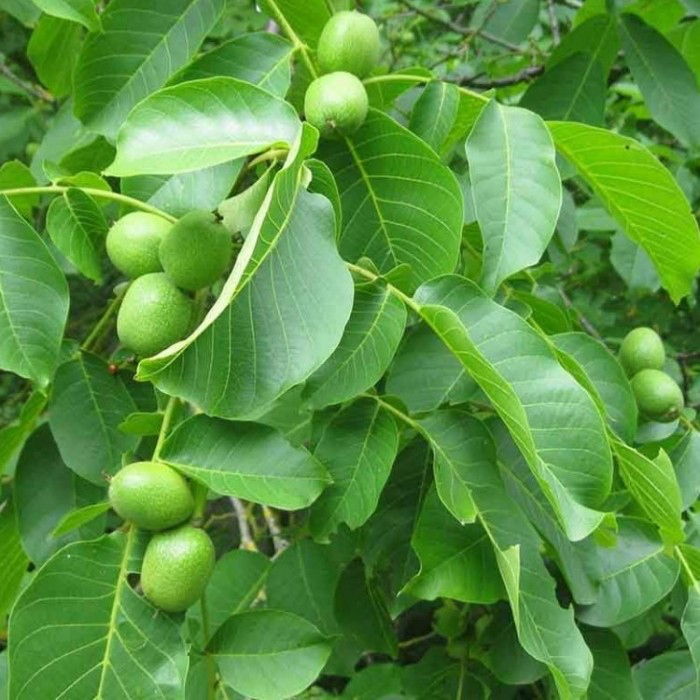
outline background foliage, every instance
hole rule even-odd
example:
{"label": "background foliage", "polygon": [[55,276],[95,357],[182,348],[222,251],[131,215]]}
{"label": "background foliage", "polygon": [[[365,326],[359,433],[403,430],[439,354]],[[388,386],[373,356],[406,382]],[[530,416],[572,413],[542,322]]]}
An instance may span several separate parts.
{"label": "background foliage", "polygon": [[[320,32],[332,12],[355,5],[346,0],[202,0],[0,0],[0,528],[0,697],[21,698],[432,698],[697,698],[700,691],[700,443],[695,422],[700,393],[697,273],[700,266],[700,4],[695,0],[366,0],[359,8],[377,20],[383,38],[380,64],[364,82],[373,108],[361,130],[345,140],[325,141],[299,117]],[[203,321],[186,339],[141,362],[118,344],[112,328],[123,282],[105,259],[104,238],[112,220],[137,208],[175,219],[194,209],[218,210],[239,251],[230,275],[201,298]],[[197,484],[200,520],[216,543],[218,560],[203,602],[179,616],[157,612],[140,594],[137,577],[147,537],[122,525],[105,501],[107,478],[123,465],[154,452]],[[614,354],[628,330],[650,325],[664,337],[668,372],[683,388],[687,409],[672,423],[648,422],[639,416],[629,383]]]}

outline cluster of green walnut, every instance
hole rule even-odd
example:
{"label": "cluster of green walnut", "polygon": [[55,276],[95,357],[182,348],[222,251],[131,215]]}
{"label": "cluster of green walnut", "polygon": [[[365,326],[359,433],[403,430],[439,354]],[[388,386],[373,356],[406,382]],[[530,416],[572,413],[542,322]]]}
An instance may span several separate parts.
{"label": "cluster of green walnut", "polygon": [[141,569],[140,582],[145,597],[155,606],[167,612],[175,613],[184,611],[202,597],[216,561],[213,543],[205,531],[190,524],[195,506],[193,495],[187,480],[178,472],[166,464],[158,462],[135,462],[124,467],[112,478],[109,488],[110,504],[117,514],[136,527],[153,533],[146,547]]}
{"label": "cluster of green walnut", "polygon": [[663,369],[666,359],[664,347],[661,338],[652,328],[640,327],[631,331],[624,339],[620,348],[619,359],[630,381],[637,404],[641,414],[648,419],[660,422],[668,422],[677,418],[684,406],[683,393],[678,385]]}
{"label": "cluster of green walnut", "polygon": [[129,213],[115,222],[108,233],[106,241],[107,254],[116,268],[132,280],[123,298],[117,319],[117,333],[122,344],[140,356],[154,355],[186,336],[194,320],[194,303],[187,293],[206,288],[218,280],[229,267],[232,254],[232,240],[228,231],[211,212],[192,210],[174,224],[160,216],[145,212]]}
{"label": "cluster of green walnut", "polygon": [[318,63],[324,75],[311,82],[305,94],[304,110],[306,120],[318,129],[322,137],[329,138],[348,135],[360,128],[366,119],[368,108],[368,97],[364,86],[360,79],[366,76],[378,62],[380,49],[379,32],[376,24],[369,16],[353,11],[342,11],[333,15],[325,25],[319,39],[317,50]]}

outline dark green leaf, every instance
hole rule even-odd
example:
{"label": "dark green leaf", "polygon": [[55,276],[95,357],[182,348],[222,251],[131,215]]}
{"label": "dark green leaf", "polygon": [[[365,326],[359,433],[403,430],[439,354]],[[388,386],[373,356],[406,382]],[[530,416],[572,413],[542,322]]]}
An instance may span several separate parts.
{"label": "dark green leaf", "polygon": [[365,523],[375,510],[398,450],[399,440],[398,428],[393,417],[372,399],[359,399],[337,413],[326,427],[314,451],[314,457],[325,466],[333,482],[321,495],[311,508],[309,526],[315,538],[325,541],[343,522],[353,530]]}
{"label": "dark green leaf", "polygon": [[82,477],[98,485],[105,485],[107,476],[113,474],[121,467],[123,454],[136,448],[138,439],[119,430],[119,425],[136,410],[136,406],[120,377],[111,373],[105,361],[90,353],[80,353],[77,357],[61,365],[57,372],[51,398],[49,420],[52,432],[66,465]]}
{"label": "dark green leaf", "polygon": [[96,31],[100,29],[100,21],[96,12],[94,0],[34,0],[34,3],[43,10],[47,14],[76,22],[83,25],[87,30]]}
{"label": "dark green leaf", "polygon": [[94,200],[80,189],[71,187],[61,196],[54,199],[49,207],[46,226],[53,243],[76,267],[84,275],[99,284],[102,280],[102,263],[104,243],[108,228],[108,224],[103,212]]}
{"label": "dark green leaf", "polygon": [[679,564],[664,551],[664,545],[653,527],[645,521],[627,517],[619,517],[616,544],[611,548],[599,548],[598,553],[602,576],[597,598],[593,604],[578,611],[578,618],[589,624],[602,627],[614,626],[635,618],[650,608],[670,592],[678,577]]}
{"label": "dark green leaf", "polygon": [[333,12],[332,6],[323,0],[262,0],[261,7],[283,30],[289,37],[295,37],[313,48],[317,44],[321,31]]}
{"label": "dark green leaf", "polygon": [[268,609],[260,609],[236,614],[229,618],[212,638],[208,651],[216,661],[223,680],[241,694],[264,700],[282,700],[303,691],[319,675],[331,651],[330,641],[311,623],[291,613]]}
{"label": "dark green leaf", "polygon": [[78,528],[92,521],[110,509],[110,502],[105,501],[76,508],[68,512],[58,523],[51,534],[52,537],[59,537]]}
{"label": "dark green leaf", "polygon": [[694,430],[690,430],[669,452],[669,456],[673,464],[681,495],[683,511],[687,509],[700,497],[700,471],[697,467],[700,462],[700,434]]}
{"label": "dark green leaf", "polygon": [[31,379],[43,387],[49,383],[55,369],[68,311],[68,287],[64,276],[44,242],[4,196],[0,195],[0,302],[2,309],[0,316],[0,368]]}
{"label": "dark green leaf", "polygon": [[311,406],[318,409],[331,404],[344,402],[375,385],[383,375],[395,353],[404,330],[406,319],[406,306],[381,283],[356,285],[353,310],[339,345],[331,356],[307,381],[305,392]]}
{"label": "dark green leaf", "polygon": [[454,125],[457,117],[460,99],[460,91],[456,85],[441,81],[430,81],[413,107],[409,124],[409,129],[428,144],[436,153],[441,154]]}
{"label": "dark green leaf", "polygon": [[362,646],[364,650],[387,654],[395,658],[398,651],[397,641],[388,612],[380,591],[369,577],[362,560],[354,559],[342,573],[335,592],[335,616],[344,632],[357,640]]}
{"label": "dark green leaf", "polygon": [[102,500],[104,496],[104,491],[85,481],[70,471],[62,461],[47,424],[43,424],[28,439],[22,451],[16,468],[14,501],[20,533],[25,551],[35,564],[40,564],[68,542],[95,537],[103,531],[103,521],[81,528],[79,532],[72,531],[58,538],[52,536],[56,527],[73,509]]}
{"label": "dark green leaf", "polygon": [[407,584],[405,591],[416,597],[431,600],[442,597],[473,603],[491,603],[506,597],[491,544],[483,528],[478,523],[461,525],[442,504],[435,489],[431,489],[425,498],[412,540],[412,545],[420,560],[421,566],[419,573]]}
{"label": "dark green leaf", "polygon": [[588,698],[592,700],[640,700],[639,692],[633,680],[628,656],[619,638],[611,631],[599,629],[591,629],[586,631],[585,638],[594,655],[594,666]]}
{"label": "dark green leaf", "polygon": [[387,116],[372,109],[363,125],[353,136],[338,142],[327,141],[321,148],[321,156],[334,173],[340,191],[343,213],[343,227],[339,242],[341,254],[351,262],[368,256],[382,272],[388,272],[400,264],[407,263],[411,266],[411,280],[414,285],[440,274],[452,271],[457,263],[462,222],[463,201],[456,179],[426,144]]}
{"label": "dark green leaf", "polygon": [[659,700],[663,698],[667,700],[696,700],[697,696],[696,675],[696,670],[690,653],[686,651],[669,651],[641,663],[633,669],[633,677],[643,700]]}
{"label": "dark green leaf", "polygon": [[[4,626],[5,617],[12,606],[19,591],[22,580],[27,570],[29,560],[23,548],[12,502],[6,500],[0,511],[0,561],[2,561],[3,573],[0,583],[0,625]],[[0,698],[3,693],[0,689]]]}
{"label": "dark green leaf", "polygon": [[92,130],[112,138],[134,105],[164,84],[173,73],[188,62],[217,20],[225,5],[224,0],[152,0],[146,10],[139,0],[113,0],[101,15],[103,31],[89,36],[80,54],[74,77],[75,85],[75,113],[82,122]]}

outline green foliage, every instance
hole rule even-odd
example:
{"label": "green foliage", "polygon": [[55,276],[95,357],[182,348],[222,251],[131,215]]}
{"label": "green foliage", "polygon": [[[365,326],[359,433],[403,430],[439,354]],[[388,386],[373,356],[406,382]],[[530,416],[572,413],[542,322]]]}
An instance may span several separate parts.
{"label": "green foliage", "polygon": [[0,697],[200,700],[312,698],[561,698],[566,700],[696,698],[700,690],[700,432],[700,308],[697,303],[700,191],[700,3],[686,1],[392,0],[232,0],[0,0],[0,560]]}

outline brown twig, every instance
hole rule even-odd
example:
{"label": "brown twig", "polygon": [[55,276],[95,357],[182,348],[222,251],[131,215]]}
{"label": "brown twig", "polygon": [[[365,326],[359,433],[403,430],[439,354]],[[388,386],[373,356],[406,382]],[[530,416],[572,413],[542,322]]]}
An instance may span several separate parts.
{"label": "brown twig", "polygon": [[275,552],[279,552],[286,548],[289,544],[281,535],[281,531],[274,512],[267,506],[263,505],[262,508],[264,518],[272,539]]}
{"label": "brown twig", "polygon": [[554,8],[554,0],[547,0],[547,4],[550,27],[552,34],[553,41],[554,45],[558,45],[561,39],[560,34],[559,25],[556,16]]}
{"label": "brown twig", "polygon": [[475,28],[468,28],[450,20],[437,16],[413,3],[411,0],[400,0],[400,2],[417,14],[437,24],[439,24],[454,32],[467,37],[468,41],[478,36],[485,40],[503,47],[507,48],[512,51],[521,51],[520,46],[507,41],[485,31],[481,27]]}
{"label": "brown twig", "polygon": [[0,73],[8,80],[36,98],[53,104],[54,100],[53,95],[40,86],[27,81],[16,75],[3,59],[0,63]]}
{"label": "brown twig", "polygon": [[521,82],[529,81],[541,74],[544,70],[544,66],[531,66],[520,71],[513,75],[502,78],[498,78],[487,80],[480,80],[473,78],[461,79],[460,84],[481,89],[488,89],[500,87],[505,87],[515,85]]}
{"label": "brown twig", "polygon": [[240,537],[240,545],[241,549],[245,549],[251,551],[256,551],[257,548],[253,539],[243,503],[237,498],[231,496],[230,500],[237,519]]}
{"label": "brown twig", "polygon": [[563,301],[567,309],[572,310],[576,315],[580,324],[586,331],[590,335],[603,342],[603,338],[599,331],[592,324],[575,306],[562,287],[557,286],[557,290]]}

